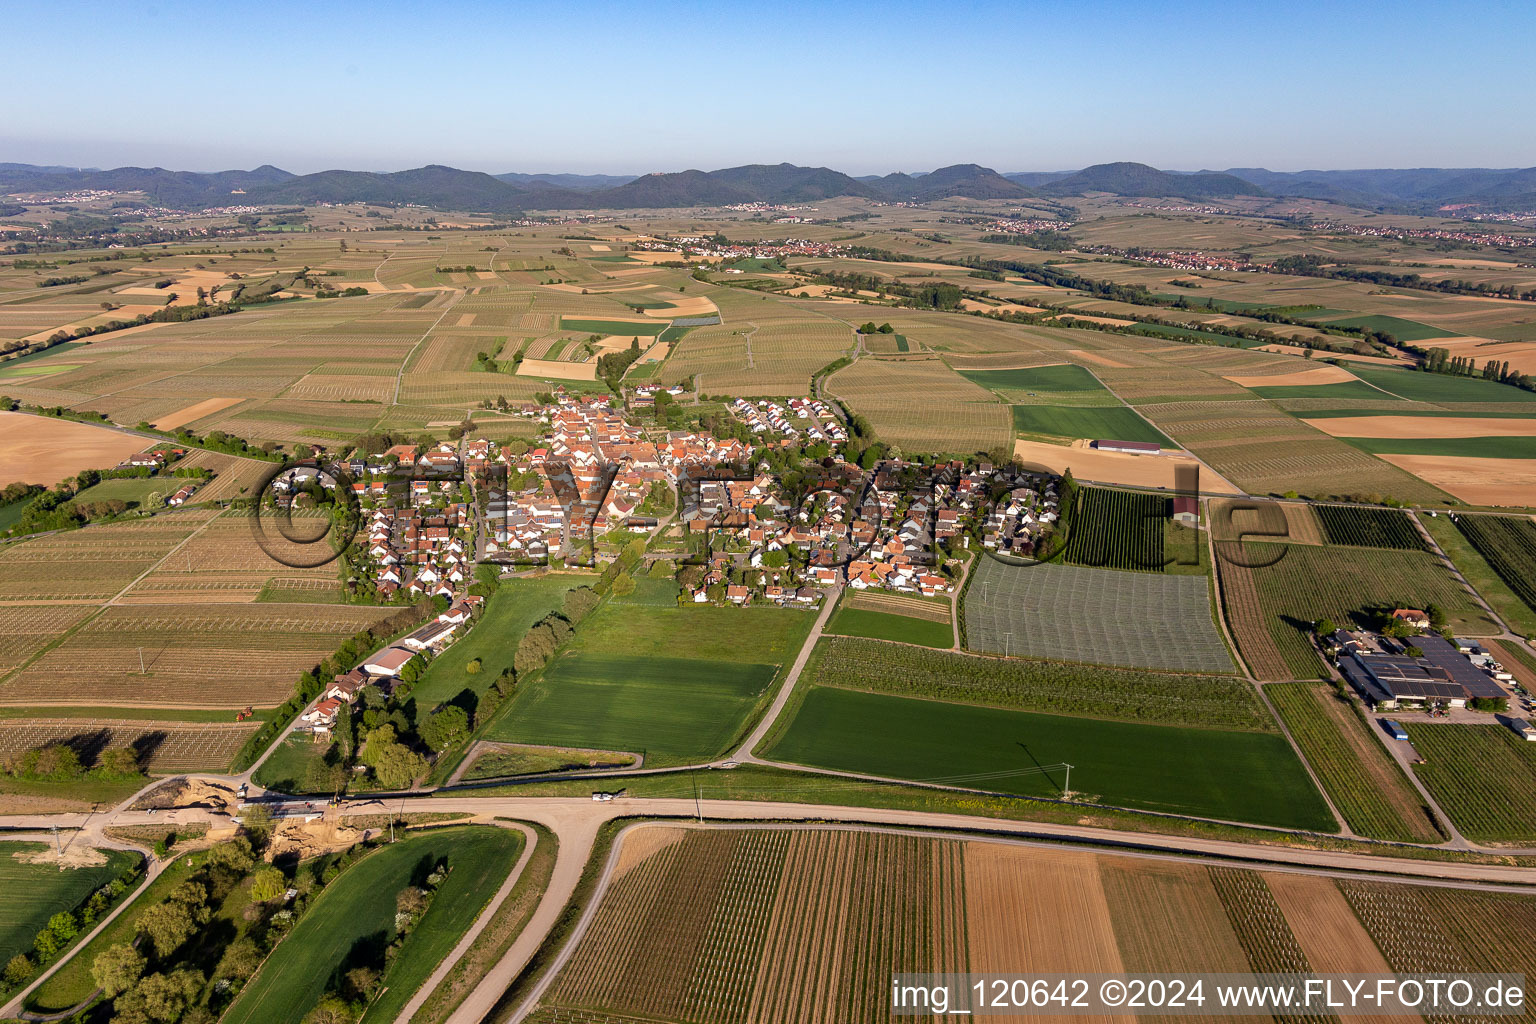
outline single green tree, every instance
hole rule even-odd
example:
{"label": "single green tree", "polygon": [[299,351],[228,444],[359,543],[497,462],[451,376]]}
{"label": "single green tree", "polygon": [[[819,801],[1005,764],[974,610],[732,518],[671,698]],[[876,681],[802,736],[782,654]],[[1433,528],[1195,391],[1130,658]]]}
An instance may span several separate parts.
{"label": "single green tree", "polygon": [[288,888],[286,877],[281,870],[270,866],[257,869],[251,876],[251,899],[259,903],[271,902],[281,898]]}
{"label": "single green tree", "polygon": [[136,984],[143,975],[147,962],[144,956],[128,943],[116,943],[97,955],[92,964],[91,971],[94,980],[108,998],[112,998]]}

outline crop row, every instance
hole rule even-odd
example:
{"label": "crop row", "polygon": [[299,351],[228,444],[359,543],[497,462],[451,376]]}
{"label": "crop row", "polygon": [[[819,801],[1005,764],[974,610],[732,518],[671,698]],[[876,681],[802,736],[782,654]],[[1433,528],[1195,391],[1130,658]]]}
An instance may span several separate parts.
{"label": "crop row", "polygon": [[1067,561],[1079,565],[1159,572],[1164,570],[1164,527],[1169,511],[1169,499],[1163,496],[1083,486],[1080,490],[1065,557]]}
{"label": "crop row", "polygon": [[1316,510],[1325,530],[1328,542],[1332,544],[1406,550],[1428,550],[1426,542],[1406,513],[1398,510],[1334,505],[1317,505]]}
{"label": "crop row", "polygon": [[825,637],[819,645],[812,682],[819,685],[1029,710],[1184,725],[1274,731],[1275,726],[1251,686],[1235,678],[1151,672],[1035,661],[988,658],[853,637]]}
{"label": "crop row", "polygon": [[1498,575],[1525,604],[1536,610],[1536,523],[1527,517],[1476,515],[1461,515],[1454,517],[1455,524]]}
{"label": "crop row", "polygon": [[[1210,867],[1209,874],[1236,935],[1255,973],[1311,974],[1311,966],[1283,911],[1262,875],[1254,871],[1227,867]],[[1285,1020],[1327,1020],[1322,1015],[1288,1015]]]}
{"label": "crop row", "polygon": [[1202,577],[1126,572],[1060,564],[1008,565],[984,555],[974,572],[965,595],[966,638],[969,647],[994,653],[1176,672],[1233,673],[1232,658],[1212,616],[1208,581]]}
{"label": "crop row", "polygon": [[1501,725],[1455,725],[1437,724],[1410,724],[1410,739],[1425,761],[1414,770],[1458,828],[1471,840],[1526,843],[1536,838],[1536,750]]}
{"label": "crop row", "polygon": [[[1353,711],[1346,707],[1333,708],[1324,702],[1337,700],[1323,692],[1314,684],[1297,682],[1270,686],[1265,690],[1336,806],[1354,832],[1376,839],[1404,841],[1435,841],[1437,836],[1428,826],[1429,819],[1419,800],[1376,739],[1368,735]],[[1410,821],[1404,816],[1418,812]]]}

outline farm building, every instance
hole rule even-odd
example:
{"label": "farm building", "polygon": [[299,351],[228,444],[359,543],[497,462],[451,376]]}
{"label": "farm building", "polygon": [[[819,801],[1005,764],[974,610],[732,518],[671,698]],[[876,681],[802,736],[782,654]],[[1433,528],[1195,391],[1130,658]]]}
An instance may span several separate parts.
{"label": "farm building", "polygon": [[1469,699],[1506,696],[1498,684],[1437,636],[1423,641],[1438,640],[1444,649],[1432,649],[1426,642],[1424,658],[1414,658],[1403,655],[1375,654],[1358,651],[1345,654],[1339,661],[1339,667],[1345,678],[1370,706],[1389,709],[1406,704],[1445,703],[1453,707],[1464,707]]}
{"label": "farm building", "polygon": [[420,651],[429,649],[440,650],[448,644],[457,628],[457,623],[437,619],[424,625],[401,639],[400,644],[414,651]]}
{"label": "farm building", "polygon": [[1528,741],[1536,742],[1536,727],[1526,720],[1517,718],[1504,719],[1508,727],[1519,736]]}
{"label": "farm building", "polygon": [[1190,525],[1198,525],[1199,517],[1199,509],[1198,498],[1193,495],[1179,494],[1173,498],[1173,517],[1174,521]]}
{"label": "farm building", "polygon": [[389,647],[373,654],[361,666],[364,671],[373,676],[397,677],[416,654],[412,650],[402,647]]}
{"label": "farm building", "polygon": [[1161,444],[1150,442],[1126,441],[1106,439],[1098,439],[1091,442],[1091,447],[1099,450],[1135,454],[1161,454]]}

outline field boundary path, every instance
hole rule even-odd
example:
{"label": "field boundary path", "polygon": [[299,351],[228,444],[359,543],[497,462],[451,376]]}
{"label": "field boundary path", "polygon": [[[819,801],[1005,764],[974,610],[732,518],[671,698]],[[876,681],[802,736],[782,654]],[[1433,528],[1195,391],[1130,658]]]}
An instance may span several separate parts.
{"label": "field boundary path", "polygon": [[456,291],[455,297],[446,305],[438,318],[423,334],[407,353],[397,370],[397,375],[390,406],[399,406],[399,394],[403,379],[403,375],[417,351],[431,336],[433,331],[440,325],[442,321],[456,306],[465,296],[468,292]]}
{"label": "field boundary path", "polygon": [[[587,865],[599,831],[609,816],[588,814],[577,818],[560,816],[557,824],[552,820],[539,821],[557,836],[556,860],[548,883],[534,911],[502,958],[485,973],[473,989],[447,1019],[446,1024],[477,1024],[485,1018],[544,944],[573,896]],[[552,975],[547,973],[541,983],[541,988]],[[589,804],[587,808],[612,806]],[[403,1014],[399,1020],[409,1020]]]}
{"label": "field boundary path", "polygon": [[1210,582],[1212,602],[1215,620],[1232,654],[1234,663],[1242,675],[1251,683],[1258,685],[1259,681],[1250,668],[1229,627],[1225,615],[1220,575],[1209,511],[1209,499],[1199,499],[1203,502],[1202,512],[1207,543],[1207,555],[1210,561]]}
{"label": "field boundary path", "polygon": [[1413,770],[1409,752],[1414,750],[1411,743],[1390,739],[1381,728],[1368,729],[1384,747],[1430,810],[1450,838],[1440,848],[1463,851],[1476,851],[1482,848],[1468,840],[1460,831]]}
{"label": "field boundary path", "polygon": [[419,987],[397,1016],[396,1021],[409,1022],[435,991],[453,967],[462,959],[521,879],[538,843],[537,835],[534,829],[520,822],[496,821],[498,826],[521,831],[525,840],[523,850],[507,877],[473,923],[450,952]]}
{"label": "field boundary path", "polygon": [[1508,625],[1477,590],[1424,526],[1416,509],[1406,509],[1406,513],[1428,548],[1441,562],[1446,569],[1482,609],[1502,632],[1493,638],[1498,639],[1517,638],[1510,630]]}
{"label": "field boundary path", "polygon": [[1270,699],[1264,688],[1264,684],[1255,682],[1255,689],[1286,740],[1309,776],[1315,788],[1325,803],[1339,827],[1339,835],[1345,838],[1356,839],[1364,838],[1355,833],[1323,785],[1321,779],[1292,734],[1288,726]]}
{"label": "field boundary path", "polygon": [[761,717],[758,724],[730,757],[733,761],[756,762],[753,750],[763,739],[771,728],[786,704],[807,662],[811,652],[821,637],[824,628],[840,598],[843,590],[840,585],[829,589],[825,600],[803,644],[771,704]]}
{"label": "field boundary path", "polygon": [[960,625],[959,618],[961,611],[959,602],[973,566],[982,555],[979,551],[963,564],[961,577],[953,589],[950,596],[950,611],[953,636],[952,650],[960,652],[963,648],[960,633]]}

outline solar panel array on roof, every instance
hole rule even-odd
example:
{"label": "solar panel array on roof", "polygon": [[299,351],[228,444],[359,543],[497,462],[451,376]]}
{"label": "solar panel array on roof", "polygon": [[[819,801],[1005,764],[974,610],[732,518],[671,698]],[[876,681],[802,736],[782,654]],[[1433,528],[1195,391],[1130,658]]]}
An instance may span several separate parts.
{"label": "solar panel array on roof", "polygon": [[1473,664],[1450,643],[1438,636],[1429,635],[1416,638],[1415,642],[1424,653],[1424,659],[1444,672],[1453,681],[1461,685],[1469,698],[1490,697],[1495,698],[1505,696],[1503,689],[1483,671]]}
{"label": "solar panel array on roof", "polygon": [[1351,656],[1350,660],[1354,661],[1373,683],[1368,689],[1379,692],[1397,700],[1459,700],[1468,697],[1467,689],[1462,683],[1451,678],[1441,668],[1404,656]]}

